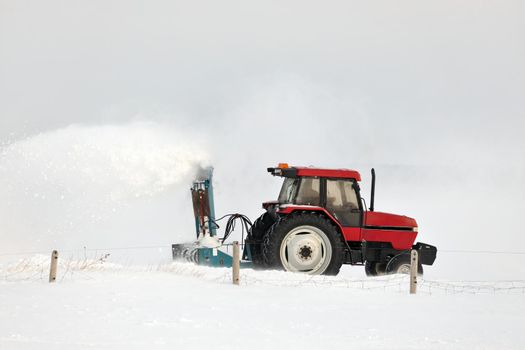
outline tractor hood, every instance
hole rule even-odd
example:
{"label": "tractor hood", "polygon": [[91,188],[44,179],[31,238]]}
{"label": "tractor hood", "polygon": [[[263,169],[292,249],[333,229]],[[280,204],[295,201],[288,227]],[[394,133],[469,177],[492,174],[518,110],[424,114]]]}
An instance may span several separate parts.
{"label": "tractor hood", "polygon": [[369,211],[364,214],[365,220],[365,226],[371,228],[369,227],[380,228],[417,228],[417,223],[415,219],[406,216],[387,213],[372,211],[374,212]]}

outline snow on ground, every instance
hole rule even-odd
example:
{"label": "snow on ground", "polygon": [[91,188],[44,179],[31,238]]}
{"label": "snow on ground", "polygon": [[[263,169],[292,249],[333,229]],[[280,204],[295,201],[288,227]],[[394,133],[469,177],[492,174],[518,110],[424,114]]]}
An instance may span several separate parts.
{"label": "snow on ground", "polygon": [[110,264],[101,260],[62,261],[59,267],[59,278],[56,284],[47,283],[49,256],[37,256],[15,263],[0,265],[0,349],[203,349],[321,349],[334,348],[385,349],[524,349],[525,334],[522,330],[525,319],[525,283],[519,281],[491,283],[421,281],[418,295],[408,295],[408,278],[398,276],[367,279],[352,277],[345,273],[337,277],[309,276],[273,271],[241,270],[242,286],[232,286],[230,271],[178,263],[144,266],[125,266]]}

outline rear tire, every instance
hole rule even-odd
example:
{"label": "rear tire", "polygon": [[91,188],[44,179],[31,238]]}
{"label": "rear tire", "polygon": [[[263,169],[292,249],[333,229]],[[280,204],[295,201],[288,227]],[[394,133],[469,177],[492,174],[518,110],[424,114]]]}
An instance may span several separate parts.
{"label": "rear tire", "polygon": [[265,263],[262,252],[262,245],[264,236],[270,227],[274,224],[276,220],[268,212],[264,212],[260,217],[256,219],[251,228],[247,236],[246,243],[250,245],[250,251],[252,259],[253,264],[255,268],[265,268]]}
{"label": "rear tire", "polygon": [[330,220],[316,212],[301,212],[287,215],[273,225],[264,236],[263,245],[263,256],[267,266],[272,268],[315,275],[321,274],[326,275],[337,275],[342,265],[344,256],[344,242],[341,234]]}

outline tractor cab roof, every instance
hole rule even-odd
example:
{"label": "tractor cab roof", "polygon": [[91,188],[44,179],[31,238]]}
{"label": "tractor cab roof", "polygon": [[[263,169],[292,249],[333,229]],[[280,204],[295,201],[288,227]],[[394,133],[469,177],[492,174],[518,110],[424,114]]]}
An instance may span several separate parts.
{"label": "tractor cab roof", "polygon": [[361,181],[361,177],[358,171],[347,169],[334,169],[320,168],[310,167],[290,166],[284,163],[280,163],[278,167],[272,168],[267,168],[268,172],[275,176],[290,177],[313,177],[336,178],[343,178],[354,179],[357,181]]}

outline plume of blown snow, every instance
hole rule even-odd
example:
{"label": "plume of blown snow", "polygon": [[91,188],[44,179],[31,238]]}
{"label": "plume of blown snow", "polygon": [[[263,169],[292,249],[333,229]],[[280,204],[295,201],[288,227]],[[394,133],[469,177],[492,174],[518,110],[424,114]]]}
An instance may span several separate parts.
{"label": "plume of blown snow", "polygon": [[[65,128],[36,135],[2,146],[0,157],[0,220],[4,225],[1,234],[3,247],[16,250],[45,249],[52,247],[76,247],[90,244],[109,245],[122,245],[142,242],[137,237],[149,236],[144,242],[155,242],[159,239],[148,229],[166,220],[163,210],[139,210],[139,206],[161,207],[158,202],[166,199],[164,193],[169,193],[172,207],[185,200],[184,191],[200,168],[208,164],[206,146],[187,133],[166,125],[143,122],[134,122],[129,124],[96,126],[74,125]],[[149,227],[138,227],[149,221]]]}

